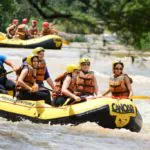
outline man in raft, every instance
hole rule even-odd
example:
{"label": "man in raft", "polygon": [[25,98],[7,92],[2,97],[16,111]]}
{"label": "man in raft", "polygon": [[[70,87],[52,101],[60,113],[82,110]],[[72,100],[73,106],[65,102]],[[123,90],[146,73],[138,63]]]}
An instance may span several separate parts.
{"label": "man in raft", "polygon": [[29,29],[30,36],[33,38],[38,36],[39,32],[39,30],[37,26],[37,21],[36,20],[32,20],[32,24]]}
{"label": "man in raft", "polygon": [[12,63],[8,58],[7,60],[7,57],[3,55],[0,55],[0,93],[7,94],[8,94],[7,91],[8,90],[13,90],[14,92],[15,88],[15,83],[11,80],[9,80],[6,76],[7,72],[5,68],[4,69],[4,64],[5,64],[9,66],[15,71],[19,70],[18,69],[18,67]]}
{"label": "man in raft", "polygon": [[39,59],[37,55],[31,54],[33,55],[29,55],[26,60],[27,64],[22,67],[20,71],[20,73],[18,77],[16,85],[17,85],[17,90],[16,95],[17,99],[22,100],[45,100],[46,103],[51,104],[50,97],[49,93],[47,93],[44,91],[39,89],[39,87],[37,83],[36,82],[36,70],[38,67]]}
{"label": "man in raft", "polygon": [[46,81],[51,88],[53,89],[54,87],[54,85],[49,73],[47,68],[45,59],[44,58],[45,51],[44,48],[40,47],[35,48],[32,52],[34,54],[38,55],[39,59],[39,63],[37,69],[36,78],[36,82],[39,86],[41,88],[45,88],[45,92],[48,91],[46,92],[50,94],[48,90],[46,90],[46,88],[44,86],[44,80],[46,80]]}
{"label": "man in raft", "polygon": [[113,75],[110,77],[109,82],[109,89],[102,95],[105,96],[110,93],[111,93],[113,97],[118,98],[127,98],[131,96],[132,96],[133,92],[132,93],[132,88],[131,86],[132,80],[127,74],[123,73],[124,65],[121,61],[120,61],[113,63]]}
{"label": "man in raft", "polygon": [[30,38],[30,34],[28,30],[29,30],[28,27],[27,23],[28,25],[28,21],[25,17],[22,21],[22,24],[19,25],[16,31],[15,36],[15,37],[20,39],[25,40]]}
{"label": "man in raft", "polygon": [[53,28],[53,24],[49,24],[49,22],[43,22],[43,28],[42,26],[41,36],[49,35],[54,34],[58,34],[58,31]]}
{"label": "man in raft", "polygon": [[6,30],[7,36],[9,38],[13,38],[13,36],[14,36],[17,29],[18,24],[18,20],[17,19],[13,19],[12,24],[9,25]]}
{"label": "man in raft", "polygon": [[66,102],[68,98],[72,99],[74,101],[81,101],[81,98],[80,97],[75,95],[74,92],[74,91],[76,87],[75,81],[79,71],[79,66],[74,64],[71,64],[66,67],[66,72],[58,76],[55,80],[55,85],[54,90],[52,95],[54,104],[56,106],[61,106]]}

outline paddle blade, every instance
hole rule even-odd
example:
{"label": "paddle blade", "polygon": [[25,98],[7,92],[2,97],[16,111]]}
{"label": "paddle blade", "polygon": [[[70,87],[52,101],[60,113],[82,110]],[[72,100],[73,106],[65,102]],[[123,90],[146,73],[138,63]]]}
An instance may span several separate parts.
{"label": "paddle blade", "polygon": [[150,100],[150,96],[132,96],[129,98],[134,99],[140,99],[143,100],[141,99],[146,100]]}
{"label": "paddle blade", "polygon": [[71,42],[67,40],[63,40],[63,44],[65,45],[69,45],[70,43]]}

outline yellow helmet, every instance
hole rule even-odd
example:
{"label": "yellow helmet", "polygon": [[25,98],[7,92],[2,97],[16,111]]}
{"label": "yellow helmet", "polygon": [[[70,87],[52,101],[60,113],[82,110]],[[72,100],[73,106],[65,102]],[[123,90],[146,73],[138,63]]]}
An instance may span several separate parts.
{"label": "yellow helmet", "polygon": [[43,47],[38,47],[34,49],[33,49],[32,53],[35,54],[37,54],[41,51],[45,51]]}
{"label": "yellow helmet", "polygon": [[26,62],[30,65],[32,66],[32,58],[37,57],[37,58],[39,57],[35,54],[30,54],[32,55],[27,56]]}
{"label": "yellow helmet", "polygon": [[87,58],[81,58],[80,61],[80,65],[82,63],[89,62],[90,64],[90,60]]}
{"label": "yellow helmet", "polygon": [[67,73],[71,73],[75,70],[79,70],[80,69],[79,65],[73,64],[69,64],[66,68]]}

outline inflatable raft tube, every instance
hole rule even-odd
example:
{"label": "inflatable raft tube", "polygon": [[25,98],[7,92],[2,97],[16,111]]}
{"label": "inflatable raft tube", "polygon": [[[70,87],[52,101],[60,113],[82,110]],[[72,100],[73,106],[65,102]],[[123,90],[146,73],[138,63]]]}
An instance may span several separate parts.
{"label": "inflatable raft tube", "polygon": [[26,40],[16,39],[8,39],[5,35],[4,33],[0,33],[0,47],[5,47],[20,48],[31,48],[42,47],[46,49],[61,49],[62,45],[62,38],[60,36],[54,35],[49,35],[41,37],[39,37],[31,39]]}
{"label": "inflatable raft tube", "polygon": [[100,98],[72,105],[63,106],[59,107],[54,107],[47,104],[45,104],[43,100],[36,101],[22,100],[18,100],[16,101],[13,97],[8,95],[0,94],[0,117],[7,118],[7,120],[16,121],[30,120],[31,121],[35,123],[54,124],[75,124],[75,125],[89,121],[90,122],[94,122],[101,126],[105,128],[112,128],[110,129],[119,128],[124,128],[134,132],[138,132],[141,130],[142,124],[142,119],[134,103],[128,99],[124,99],[120,100],[109,98]]}

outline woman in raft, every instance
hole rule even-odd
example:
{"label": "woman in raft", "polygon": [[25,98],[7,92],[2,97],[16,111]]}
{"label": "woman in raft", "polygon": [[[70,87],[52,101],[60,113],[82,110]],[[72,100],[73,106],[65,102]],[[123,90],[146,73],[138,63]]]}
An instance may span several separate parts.
{"label": "woman in raft", "polygon": [[105,96],[110,93],[111,93],[113,97],[118,98],[128,98],[132,96],[133,92],[132,93],[132,88],[131,86],[132,80],[127,74],[123,73],[124,65],[121,61],[120,61],[113,63],[113,75],[110,77],[109,82],[109,89],[102,95]]}
{"label": "woman in raft", "polygon": [[79,71],[79,66],[74,64],[71,64],[66,67],[66,72],[62,74],[55,79],[55,84],[54,91],[52,95],[54,104],[56,106],[61,106],[66,102],[67,98],[70,98],[71,101],[71,98],[74,102],[74,100],[77,101],[81,101],[80,97],[75,95],[74,92],[74,91],[76,87],[75,81]]}
{"label": "woman in raft", "polygon": [[42,90],[40,90],[38,84],[36,82],[36,69],[38,66],[39,60],[38,56],[34,54],[35,55],[29,55],[26,60],[27,64],[26,64],[20,68],[20,71],[18,71],[18,77],[16,85],[17,83],[17,90],[16,95],[17,99],[22,100],[45,100],[46,103],[51,104],[50,97],[50,95]]}

